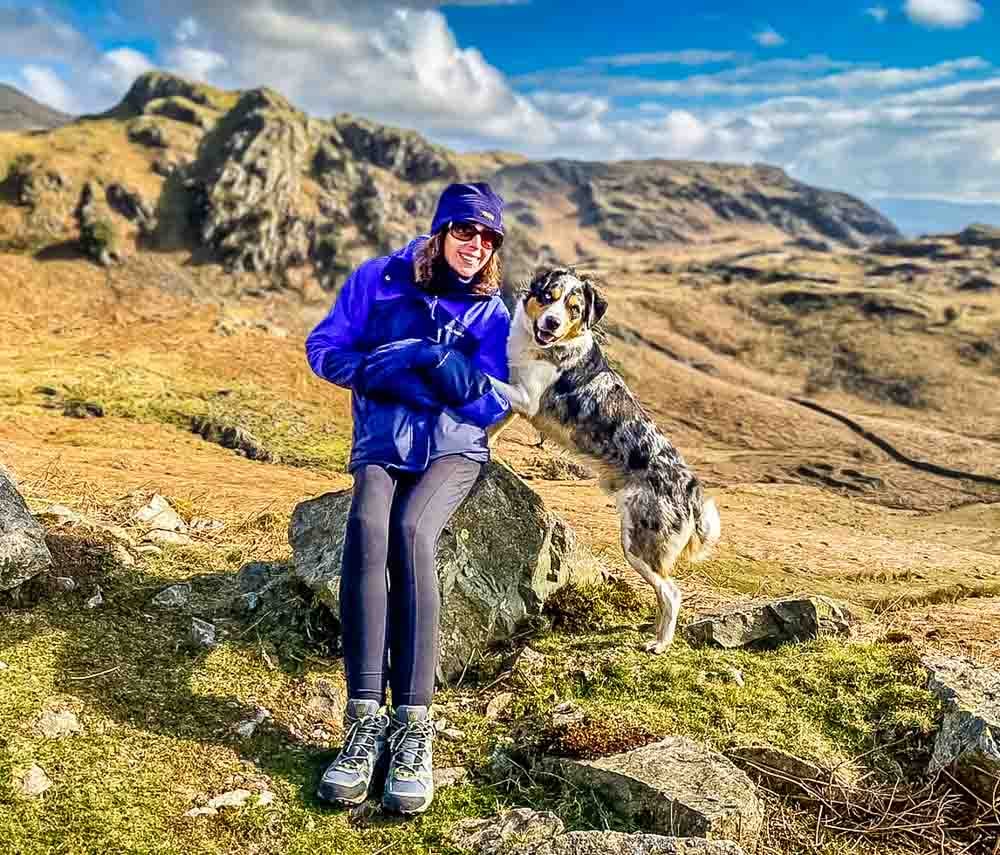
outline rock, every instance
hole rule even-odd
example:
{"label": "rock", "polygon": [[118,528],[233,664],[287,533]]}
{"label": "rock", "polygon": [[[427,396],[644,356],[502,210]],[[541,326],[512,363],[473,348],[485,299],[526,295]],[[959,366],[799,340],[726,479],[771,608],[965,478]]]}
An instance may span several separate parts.
{"label": "rock", "polygon": [[448,741],[459,742],[466,738],[466,733],[460,729],[453,727],[445,727],[439,731],[441,737]]}
{"label": "rock", "polygon": [[458,169],[451,159],[448,150],[430,143],[415,132],[386,126],[350,115],[339,115],[333,121],[344,145],[357,160],[365,161],[390,171],[403,180],[418,183],[435,180],[455,181],[459,176]]}
{"label": "rock", "polygon": [[689,643],[697,647],[711,645],[727,648],[772,646],[789,641],[801,642],[823,635],[849,636],[854,619],[845,605],[823,596],[816,595],[767,601],[756,601],[739,605],[712,616],[693,621],[683,631]]}
{"label": "rock", "polygon": [[208,441],[216,443],[226,448],[238,451],[249,459],[267,462],[274,460],[274,455],[257,439],[246,429],[237,425],[227,424],[221,421],[207,417],[195,416],[192,420],[192,431]]}
{"label": "rock", "polygon": [[469,782],[469,773],[467,768],[459,766],[460,767],[436,768],[433,771],[433,782],[436,790],[463,784]]}
{"label": "rock", "polygon": [[488,720],[495,720],[499,718],[514,701],[514,695],[510,692],[501,692],[494,696],[488,703],[485,711],[485,715]]}
{"label": "rock", "polygon": [[103,267],[108,267],[121,261],[119,250],[119,240],[111,211],[99,190],[99,184],[95,181],[87,181],[83,187],[74,214],[78,226],[80,248],[82,252]]}
{"label": "rock", "polygon": [[201,129],[209,127],[212,123],[211,113],[196,103],[182,96],[169,96],[148,102],[144,108],[144,112],[150,115],[160,116]]}
{"label": "rock", "polygon": [[748,850],[754,850],[762,825],[763,811],[755,787],[746,774],[720,754],[710,751],[689,739],[675,736],[625,753],[590,761],[549,757],[540,761],[539,767],[578,787],[599,792],[621,817],[642,822],[651,830],[663,834],[733,840]]}
{"label": "rock", "polygon": [[190,642],[196,646],[205,647],[213,647],[216,643],[216,628],[213,624],[198,618],[192,618],[190,633]]}
{"label": "rock", "polygon": [[148,503],[135,512],[134,518],[146,525],[147,533],[154,531],[177,532],[185,532],[187,527],[184,521],[174,510],[167,499],[159,494],[154,494]]}
{"label": "rock", "polygon": [[194,542],[192,538],[187,534],[183,532],[166,530],[155,528],[147,532],[144,539],[148,542],[157,543],[164,543],[174,545],[188,545]]}
{"label": "rock", "polygon": [[143,112],[147,104],[155,100],[177,96],[200,105],[207,105],[209,101],[205,89],[197,84],[171,74],[155,71],[148,71],[137,77],[123,99],[122,106],[138,113]]}
{"label": "rock", "polygon": [[177,585],[172,585],[168,588],[165,588],[153,598],[153,605],[169,609],[177,608],[182,606],[186,606],[191,600],[191,582],[182,582]]}
{"label": "rock", "polygon": [[52,527],[57,526],[80,524],[83,520],[82,516],[76,512],[60,504],[53,504],[38,514],[38,519]]}
{"label": "rock", "polygon": [[271,718],[271,712],[265,708],[258,707],[255,712],[253,717],[239,723],[236,727],[237,734],[242,738],[246,739],[252,737],[259,725]]}
{"label": "rock", "polygon": [[8,670],[9,666],[8,663],[0,661],[0,671],[3,671]]}
{"label": "rock", "polygon": [[81,419],[96,418],[102,418],[104,415],[104,409],[99,403],[90,401],[72,400],[64,404],[63,413],[64,416]]}
{"label": "rock", "polygon": [[[493,462],[441,534],[436,559],[442,598],[440,638],[439,676],[444,682],[461,674],[469,661],[492,642],[509,637],[526,617],[539,615],[548,596],[569,581],[584,582],[600,578],[600,568],[594,557],[577,544],[574,533],[565,523],[546,510],[539,496],[503,464]],[[300,503],[293,512],[289,528],[289,540],[294,552],[293,575],[306,584],[336,615],[339,611],[339,583],[345,524],[351,501],[351,491],[342,491]]]}
{"label": "rock", "polygon": [[964,246],[980,246],[995,249],[1000,249],[1000,227],[981,224],[972,224],[957,235],[957,242]]}
{"label": "rock", "polygon": [[76,715],[72,711],[64,710],[45,710],[36,723],[37,728],[47,739],[59,739],[73,734],[82,732],[83,728]]}
{"label": "rock", "polygon": [[[168,142],[162,126],[150,117],[141,117],[130,122],[127,128],[128,139],[132,142],[152,148],[168,148]],[[154,162],[154,172],[156,167]]]}
{"label": "rock", "polygon": [[136,190],[132,190],[119,183],[113,183],[108,186],[106,193],[106,200],[111,208],[127,219],[138,224],[142,230],[151,231],[155,226],[155,217],[153,209]]}
{"label": "rock", "polygon": [[929,673],[928,689],[944,702],[945,712],[928,769],[931,775],[949,767],[971,789],[988,802],[993,803],[1000,791],[1000,672],[966,658],[931,655],[922,660]]}
{"label": "rock", "polygon": [[241,789],[236,789],[215,797],[210,800],[207,806],[216,810],[216,811],[228,808],[242,808],[253,795],[249,790]]}
{"label": "rock", "polygon": [[234,107],[206,137],[199,158],[192,167],[191,185],[198,197],[196,212],[202,241],[216,252],[228,271],[273,272],[304,265],[309,258],[310,230],[305,211],[300,209],[302,175],[308,172],[307,161],[313,142],[308,118],[276,93],[266,88],[246,91]]}
{"label": "rock", "polygon": [[24,795],[30,797],[36,797],[41,795],[54,785],[44,771],[37,764],[33,764],[30,768],[24,772],[17,783],[19,791]]}
{"label": "rock", "polygon": [[95,593],[85,601],[85,608],[90,609],[94,609],[104,604],[104,600],[102,590],[99,586],[95,586]]}
{"label": "rock", "polygon": [[63,577],[59,576],[52,579],[52,586],[56,592],[63,593],[68,593],[77,589],[77,583],[72,577]]}
{"label": "rock", "polygon": [[608,831],[580,831],[563,833],[563,824],[554,814],[521,808],[490,819],[461,821],[449,831],[449,840],[456,846],[477,855],[696,855],[743,855],[743,850],[732,841],[669,837],[645,833],[630,834]]}
{"label": "rock", "polygon": [[26,504],[4,468],[0,466],[0,591],[10,590],[52,568],[52,558],[45,541],[45,530],[29,512]]}
{"label": "rock", "polygon": [[842,766],[832,770],[825,769],[814,762],[800,758],[784,750],[764,745],[738,747],[726,750],[724,755],[747,773],[752,780],[763,783],[772,790],[785,794],[802,794],[802,788],[796,785],[796,781],[813,783],[818,782],[848,790],[856,780],[849,767]]}
{"label": "rock", "polygon": [[450,842],[462,849],[481,855],[505,855],[515,846],[537,846],[561,834],[565,825],[555,814],[548,812],[537,812],[527,808],[518,808],[492,818],[463,820],[453,826],[448,835]]}

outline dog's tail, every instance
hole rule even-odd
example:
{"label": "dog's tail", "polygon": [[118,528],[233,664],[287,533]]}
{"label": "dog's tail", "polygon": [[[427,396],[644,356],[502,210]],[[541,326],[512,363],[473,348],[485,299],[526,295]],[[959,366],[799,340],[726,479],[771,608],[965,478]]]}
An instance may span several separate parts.
{"label": "dog's tail", "polygon": [[719,513],[714,500],[709,498],[696,508],[694,517],[694,530],[682,554],[690,562],[696,562],[706,559],[721,536],[721,523]]}

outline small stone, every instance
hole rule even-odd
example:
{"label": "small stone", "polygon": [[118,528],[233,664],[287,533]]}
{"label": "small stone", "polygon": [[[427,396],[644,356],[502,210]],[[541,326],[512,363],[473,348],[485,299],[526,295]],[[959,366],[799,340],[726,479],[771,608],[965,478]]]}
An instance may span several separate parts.
{"label": "small stone", "polygon": [[742,671],[738,669],[731,669],[731,675],[734,683],[741,688],[745,686],[745,679]]}
{"label": "small stone", "polygon": [[469,773],[467,767],[454,767],[442,768],[433,770],[433,781],[435,789],[439,789],[447,787],[460,785],[469,782]]}
{"label": "small stone", "polygon": [[164,543],[174,545],[188,545],[194,542],[190,536],[182,532],[154,528],[146,533],[145,538],[146,542]]}
{"label": "small stone", "polygon": [[141,554],[148,555],[162,555],[162,550],[157,546],[150,543],[142,544],[136,547],[136,551]]}
{"label": "small stone", "polygon": [[257,797],[257,807],[263,807],[273,803],[275,796],[270,790],[263,790]]}
{"label": "small stone", "polygon": [[65,593],[74,591],[77,587],[76,581],[70,577],[60,577],[62,576],[52,578],[52,585],[56,592]]}
{"label": "small stone", "polygon": [[96,586],[95,593],[86,601],[85,606],[88,609],[93,609],[103,605],[104,601],[102,591],[100,586]]}
{"label": "small stone", "polygon": [[197,618],[192,618],[192,622],[190,632],[190,640],[194,645],[204,647],[213,647],[216,643],[216,627],[210,623]]}
{"label": "small stone", "polygon": [[135,559],[124,545],[120,543],[115,543],[112,549],[112,553],[117,564],[122,567],[132,567],[135,563]]}
{"label": "small stone", "polygon": [[159,494],[154,494],[148,503],[135,512],[134,517],[139,521],[146,524],[148,530],[183,532],[188,527],[172,507],[167,499]]}
{"label": "small stone", "polygon": [[214,797],[208,803],[208,807],[218,810],[226,808],[240,808],[245,805],[252,795],[251,791],[244,789],[236,789]]}
{"label": "small stone", "polygon": [[168,608],[186,606],[189,602],[192,590],[190,583],[180,583],[166,588],[160,591],[152,600],[152,604],[158,606]]}
{"label": "small stone", "polygon": [[4,662],[0,661],[0,671],[8,670],[9,666],[6,662]]}
{"label": "small stone", "polygon": [[21,777],[19,784],[20,791],[23,795],[31,797],[36,797],[42,794],[54,785],[44,771],[36,764],[33,764]]}
{"label": "small stone", "polygon": [[457,742],[465,739],[466,735],[463,730],[454,727],[450,727],[440,731],[440,736],[449,741]]}
{"label": "small stone", "polygon": [[183,815],[194,818],[202,816],[214,816],[218,814],[218,810],[211,807],[197,807],[188,811]]}
{"label": "small stone", "polygon": [[75,714],[67,710],[56,711],[47,709],[40,717],[36,725],[38,729],[47,739],[59,739],[73,734],[82,732],[83,728]]}
{"label": "small stone", "polygon": [[501,692],[495,696],[488,702],[485,713],[487,720],[495,720],[500,717],[503,713],[512,703],[515,699],[513,693],[509,692]]}

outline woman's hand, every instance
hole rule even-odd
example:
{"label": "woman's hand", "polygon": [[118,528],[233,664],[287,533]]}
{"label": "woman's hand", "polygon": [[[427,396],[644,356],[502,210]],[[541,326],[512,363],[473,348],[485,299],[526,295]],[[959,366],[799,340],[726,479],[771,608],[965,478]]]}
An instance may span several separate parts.
{"label": "woman's hand", "polygon": [[400,401],[415,409],[440,409],[442,405],[427,382],[416,370],[419,363],[430,361],[430,356],[421,353],[427,348],[429,343],[421,339],[404,339],[380,346],[366,356],[359,375],[359,389],[364,395],[378,399]]}

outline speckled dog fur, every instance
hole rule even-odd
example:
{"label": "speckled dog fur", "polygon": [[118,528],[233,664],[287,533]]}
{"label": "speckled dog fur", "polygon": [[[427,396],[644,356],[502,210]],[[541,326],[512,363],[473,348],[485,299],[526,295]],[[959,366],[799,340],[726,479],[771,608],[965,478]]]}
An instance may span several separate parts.
{"label": "speckled dog fur", "polygon": [[517,302],[508,345],[511,383],[493,382],[510,400],[515,411],[527,417],[543,435],[582,455],[600,473],[601,487],[614,495],[622,523],[621,542],[627,562],[655,589],[659,606],[656,637],[645,649],[660,654],[672,643],[682,593],[669,573],[682,555],[693,561],[705,557],[720,535],[720,517],[713,501],[704,497],[701,484],[675,448],[660,431],[607,360],[591,332],[608,307],[592,281],[567,268],[540,270]]}

